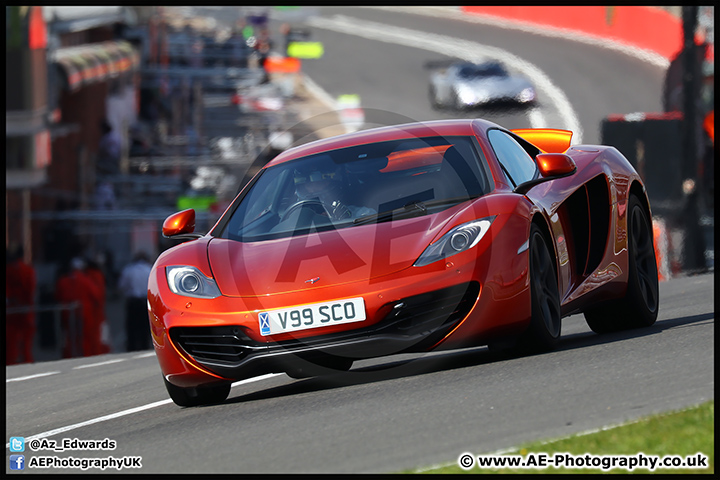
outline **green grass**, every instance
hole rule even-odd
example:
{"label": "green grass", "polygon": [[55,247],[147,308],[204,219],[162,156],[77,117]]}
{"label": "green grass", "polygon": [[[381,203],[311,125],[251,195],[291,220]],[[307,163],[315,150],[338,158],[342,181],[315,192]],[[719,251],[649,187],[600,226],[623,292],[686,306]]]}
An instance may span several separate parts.
{"label": "green grass", "polygon": [[[668,455],[685,457],[701,453],[707,456],[708,468],[668,469],[655,468],[654,473],[691,474],[714,474],[714,400],[695,407],[673,412],[646,417],[634,422],[597,432],[579,435],[547,442],[535,442],[522,445],[506,455],[521,455],[524,460],[528,460],[528,454],[546,453],[549,455],[566,452],[579,457],[588,453],[598,456],[607,455],[625,455],[634,456],[641,452],[646,456],[651,455],[661,457]],[[484,473],[518,474],[537,473],[587,473],[651,473],[648,468],[635,468],[630,472],[623,468],[617,468],[604,472],[600,469],[557,468],[551,467],[534,469],[506,468],[499,469],[489,468],[479,468],[476,464],[468,470],[464,470],[456,463],[451,465],[419,471],[423,473],[469,473],[473,474]],[[477,452],[469,452],[474,454],[477,462]]]}

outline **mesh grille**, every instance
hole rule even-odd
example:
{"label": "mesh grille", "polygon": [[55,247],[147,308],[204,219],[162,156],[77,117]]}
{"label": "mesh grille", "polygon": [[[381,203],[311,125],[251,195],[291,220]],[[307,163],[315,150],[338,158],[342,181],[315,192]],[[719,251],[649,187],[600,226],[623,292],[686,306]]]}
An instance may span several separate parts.
{"label": "mesh grille", "polygon": [[380,322],[368,327],[332,334],[289,340],[267,344],[253,340],[242,331],[244,327],[236,326],[190,327],[175,327],[170,330],[171,339],[196,360],[200,362],[207,361],[229,365],[237,365],[255,352],[269,352],[302,346],[306,347],[330,345],[336,342],[351,340],[355,337],[367,337],[375,334],[379,335],[403,337],[418,335],[428,336],[427,341],[416,346],[421,347],[437,340],[467,315],[474,304],[479,292],[479,286],[475,281],[399,300],[389,305],[392,309]]}
{"label": "mesh grille", "polygon": [[175,327],[170,330],[171,339],[195,359],[200,361],[205,360],[224,362],[231,364],[237,363],[247,356],[255,349],[264,349],[264,345],[254,341],[247,336],[239,326],[217,326],[215,327]]}

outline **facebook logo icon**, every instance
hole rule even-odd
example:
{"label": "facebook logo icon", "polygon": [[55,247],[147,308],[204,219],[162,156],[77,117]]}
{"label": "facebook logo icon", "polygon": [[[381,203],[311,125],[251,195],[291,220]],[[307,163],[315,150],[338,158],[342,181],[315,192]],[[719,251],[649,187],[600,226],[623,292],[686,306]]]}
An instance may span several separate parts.
{"label": "facebook logo icon", "polygon": [[13,470],[24,470],[24,467],[25,459],[24,455],[10,455],[9,459],[10,465],[10,469]]}

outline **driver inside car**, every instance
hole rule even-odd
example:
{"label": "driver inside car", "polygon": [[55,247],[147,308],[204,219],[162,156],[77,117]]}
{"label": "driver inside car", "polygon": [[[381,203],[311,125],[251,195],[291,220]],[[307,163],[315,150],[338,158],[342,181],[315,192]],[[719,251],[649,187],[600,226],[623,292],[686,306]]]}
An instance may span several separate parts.
{"label": "driver inside car", "polygon": [[313,201],[321,203],[325,210],[328,217],[335,221],[352,220],[358,217],[375,213],[373,209],[351,205],[347,205],[342,202],[343,185],[341,181],[339,172],[323,172],[319,170],[315,170],[306,174],[296,171],[294,180],[298,202],[306,201],[309,203]]}

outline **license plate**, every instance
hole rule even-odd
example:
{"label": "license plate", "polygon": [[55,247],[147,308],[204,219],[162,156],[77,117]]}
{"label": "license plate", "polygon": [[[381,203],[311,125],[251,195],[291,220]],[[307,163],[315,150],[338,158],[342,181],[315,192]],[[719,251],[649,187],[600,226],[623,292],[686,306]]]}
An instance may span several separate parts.
{"label": "license plate", "polygon": [[366,320],[366,314],[362,297],[334,301],[303,305],[287,308],[271,310],[258,313],[260,332],[263,336],[322,327],[326,326],[356,322]]}

